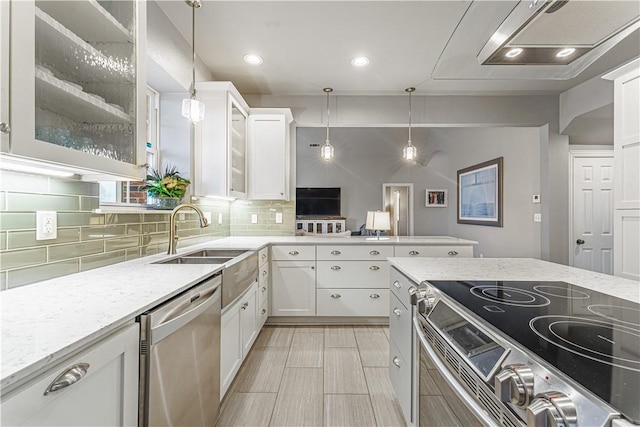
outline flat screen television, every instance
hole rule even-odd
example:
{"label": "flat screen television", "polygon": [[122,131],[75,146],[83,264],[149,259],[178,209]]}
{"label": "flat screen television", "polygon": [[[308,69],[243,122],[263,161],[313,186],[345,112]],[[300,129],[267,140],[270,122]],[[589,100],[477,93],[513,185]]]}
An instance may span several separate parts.
{"label": "flat screen television", "polygon": [[301,216],[341,216],[340,205],[340,188],[296,188],[296,215]]}

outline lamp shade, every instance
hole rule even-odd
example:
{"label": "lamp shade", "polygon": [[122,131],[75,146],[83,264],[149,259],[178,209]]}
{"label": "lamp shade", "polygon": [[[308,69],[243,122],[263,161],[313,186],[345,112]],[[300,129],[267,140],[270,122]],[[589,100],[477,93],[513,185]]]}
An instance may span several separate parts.
{"label": "lamp shade", "polygon": [[192,121],[190,122],[196,123],[204,119],[205,109],[205,104],[192,97],[193,98],[184,99],[182,106],[182,115]]}
{"label": "lamp shade", "polygon": [[387,230],[391,229],[390,222],[390,216],[389,212],[383,211],[367,211],[367,218],[365,228],[368,230]]}

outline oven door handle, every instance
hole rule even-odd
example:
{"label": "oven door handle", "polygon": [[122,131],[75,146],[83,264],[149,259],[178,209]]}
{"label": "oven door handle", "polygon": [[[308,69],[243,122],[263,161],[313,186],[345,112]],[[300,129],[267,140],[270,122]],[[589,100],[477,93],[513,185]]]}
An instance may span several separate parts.
{"label": "oven door handle", "polygon": [[499,427],[494,418],[473,399],[466,390],[449,371],[430,345],[423,331],[418,318],[414,316],[413,320],[414,328],[422,346],[437,369],[457,395],[485,426],[492,427]]}

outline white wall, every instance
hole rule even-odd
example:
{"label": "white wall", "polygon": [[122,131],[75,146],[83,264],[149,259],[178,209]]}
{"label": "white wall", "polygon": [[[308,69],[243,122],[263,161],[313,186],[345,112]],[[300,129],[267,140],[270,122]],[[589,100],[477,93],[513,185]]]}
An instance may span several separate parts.
{"label": "white wall", "polygon": [[[531,204],[531,195],[540,193],[540,128],[459,128],[413,129],[413,139],[420,152],[420,164],[408,164],[401,159],[401,151],[407,140],[407,128],[331,128],[331,140],[336,149],[336,159],[329,163],[319,160],[319,147],[309,147],[309,143],[324,143],[325,130],[321,128],[298,128],[297,186],[328,187],[337,186],[342,188],[342,214],[348,217],[347,228],[356,229],[364,222],[367,210],[380,209],[382,204],[382,182],[414,183],[414,235],[450,235],[480,241],[475,253],[490,257],[541,257],[541,223],[533,223],[533,212],[540,212],[540,205]],[[504,158],[504,228],[457,224],[456,182],[457,170],[501,156]],[[449,189],[449,208],[426,208],[424,191],[427,187]]]}

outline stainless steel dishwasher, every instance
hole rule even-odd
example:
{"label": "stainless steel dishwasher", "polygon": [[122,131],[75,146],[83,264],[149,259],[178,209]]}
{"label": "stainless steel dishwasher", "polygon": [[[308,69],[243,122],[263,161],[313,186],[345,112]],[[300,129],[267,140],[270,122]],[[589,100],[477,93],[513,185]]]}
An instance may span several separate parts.
{"label": "stainless steel dishwasher", "polygon": [[140,316],[139,321],[141,326],[139,426],[213,426],[218,418],[220,395],[220,342],[222,275],[219,273],[206,279],[191,289],[179,295],[168,302]]}

